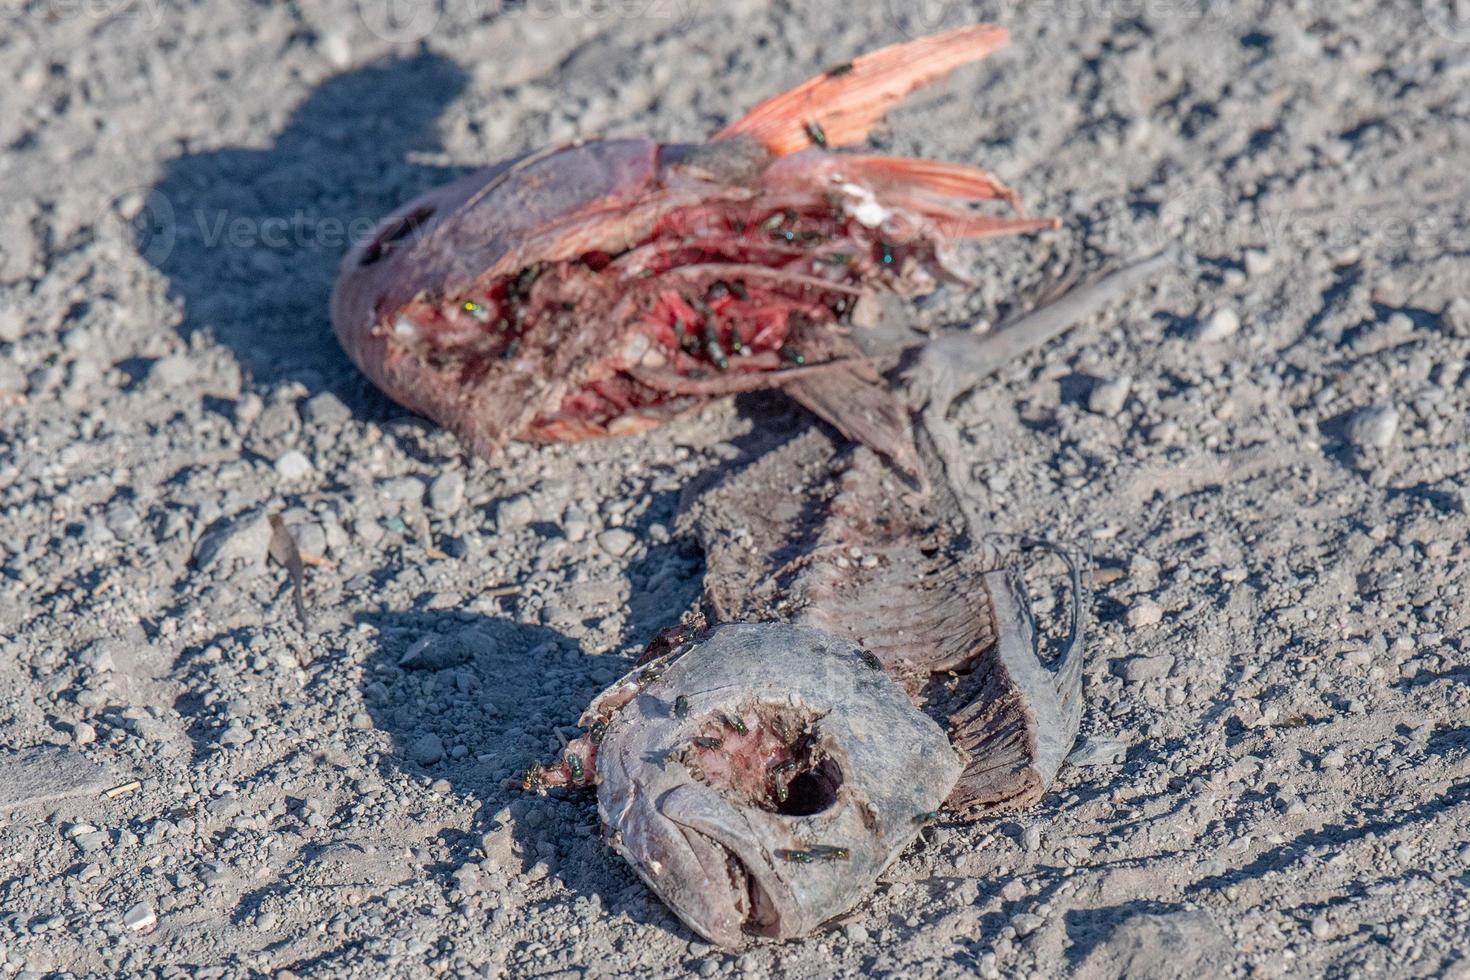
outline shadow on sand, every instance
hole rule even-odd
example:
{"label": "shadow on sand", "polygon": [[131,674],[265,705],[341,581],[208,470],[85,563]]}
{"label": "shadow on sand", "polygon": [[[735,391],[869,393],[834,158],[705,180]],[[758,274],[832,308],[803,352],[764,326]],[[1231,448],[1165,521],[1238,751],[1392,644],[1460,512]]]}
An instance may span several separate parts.
{"label": "shadow on sand", "polygon": [[329,320],[329,297],[338,264],[348,246],[403,200],[459,175],[459,171],[411,164],[407,158],[412,151],[434,150],[434,123],[467,84],[463,70],[441,57],[423,52],[415,57],[382,61],[326,80],[294,112],[289,123],[267,149],[230,148],[180,156],[169,163],[133,224],[136,246],[169,280],[171,293],[183,302],[184,319],[179,329],[186,339],[203,330],[232,350],[243,370],[262,386],[297,381],[313,393],[332,389],[359,414],[374,418],[388,411],[386,401],[358,374],[334,340]]}

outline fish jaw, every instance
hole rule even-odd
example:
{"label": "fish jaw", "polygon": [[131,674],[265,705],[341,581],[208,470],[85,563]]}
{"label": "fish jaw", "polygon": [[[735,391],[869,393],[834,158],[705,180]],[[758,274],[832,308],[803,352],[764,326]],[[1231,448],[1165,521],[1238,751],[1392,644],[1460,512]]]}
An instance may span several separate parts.
{"label": "fish jaw", "polygon": [[597,759],[599,811],[614,847],[683,921],[714,943],[735,948],[750,934],[782,939],[807,935],[866,896],[881,872],[921,830],[922,815],[939,807],[958,779],[962,764],[944,734],[860,649],[824,631],[802,625],[733,623],[721,626],[702,638],[619,711],[609,724]]}

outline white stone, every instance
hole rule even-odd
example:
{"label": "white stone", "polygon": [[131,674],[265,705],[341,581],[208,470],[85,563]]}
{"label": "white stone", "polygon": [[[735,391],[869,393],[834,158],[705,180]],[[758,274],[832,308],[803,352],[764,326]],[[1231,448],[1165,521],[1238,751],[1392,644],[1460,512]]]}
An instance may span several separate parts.
{"label": "white stone", "polygon": [[303,479],[311,474],[313,470],[312,464],[305,454],[298,450],[290,450],[279,457],[275,462],[274,466],[277,473],[283,480],[292,481]]}
{"label": "white stone", "polygon": [[1234,309],[1223,308],[1213,312],[1210,316],[1196,327],[1193,335],[1195,340],[1205,343],[1211,343],[1224,340],[1234,335],[1239,331],[1241,324],[1239,316]]}
{"label": "white stone", "polygon": [[128,909],[125,913],[123,919],[124,925],[129,929],[135,931],[142,931],[153,927],[157,922],[157,916],[151,905],[146,902],[139,902]]}

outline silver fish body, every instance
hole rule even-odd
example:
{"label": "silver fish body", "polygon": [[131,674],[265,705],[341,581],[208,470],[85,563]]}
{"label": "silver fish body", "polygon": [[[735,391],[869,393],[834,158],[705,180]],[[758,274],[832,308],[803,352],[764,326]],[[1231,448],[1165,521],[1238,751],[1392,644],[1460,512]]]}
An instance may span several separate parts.
{"label": "silver fish body", "polygon": [[[663,676],[622,708],[609,725],[598,756],[600,815],[615,847],[656,893],[694,930],[720,945],[736,946],[749,934],[780,938],[802,936],[850,908],[921,829],[924,814],[939,808],[959,778],[962,763],[939,726],[916,708],[908,695],[853,644],[816,628],[776,623],[720,625],[663,669]],[[688,701],[684,718],[673,709],[680,696]]]}

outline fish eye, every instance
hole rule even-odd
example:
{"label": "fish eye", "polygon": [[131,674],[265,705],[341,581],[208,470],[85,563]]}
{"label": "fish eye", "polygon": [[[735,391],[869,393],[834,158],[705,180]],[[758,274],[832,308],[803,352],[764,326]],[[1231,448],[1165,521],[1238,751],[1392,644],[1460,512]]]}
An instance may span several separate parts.
{"label": "fish eye", "polygon": [[814,767],[800,772],[787,784],[786,800],[778,805],[777,812],[791,816],[809,816],[823,812],[835,804],[844,779],[842,769],[832,757],[822,758]]}

